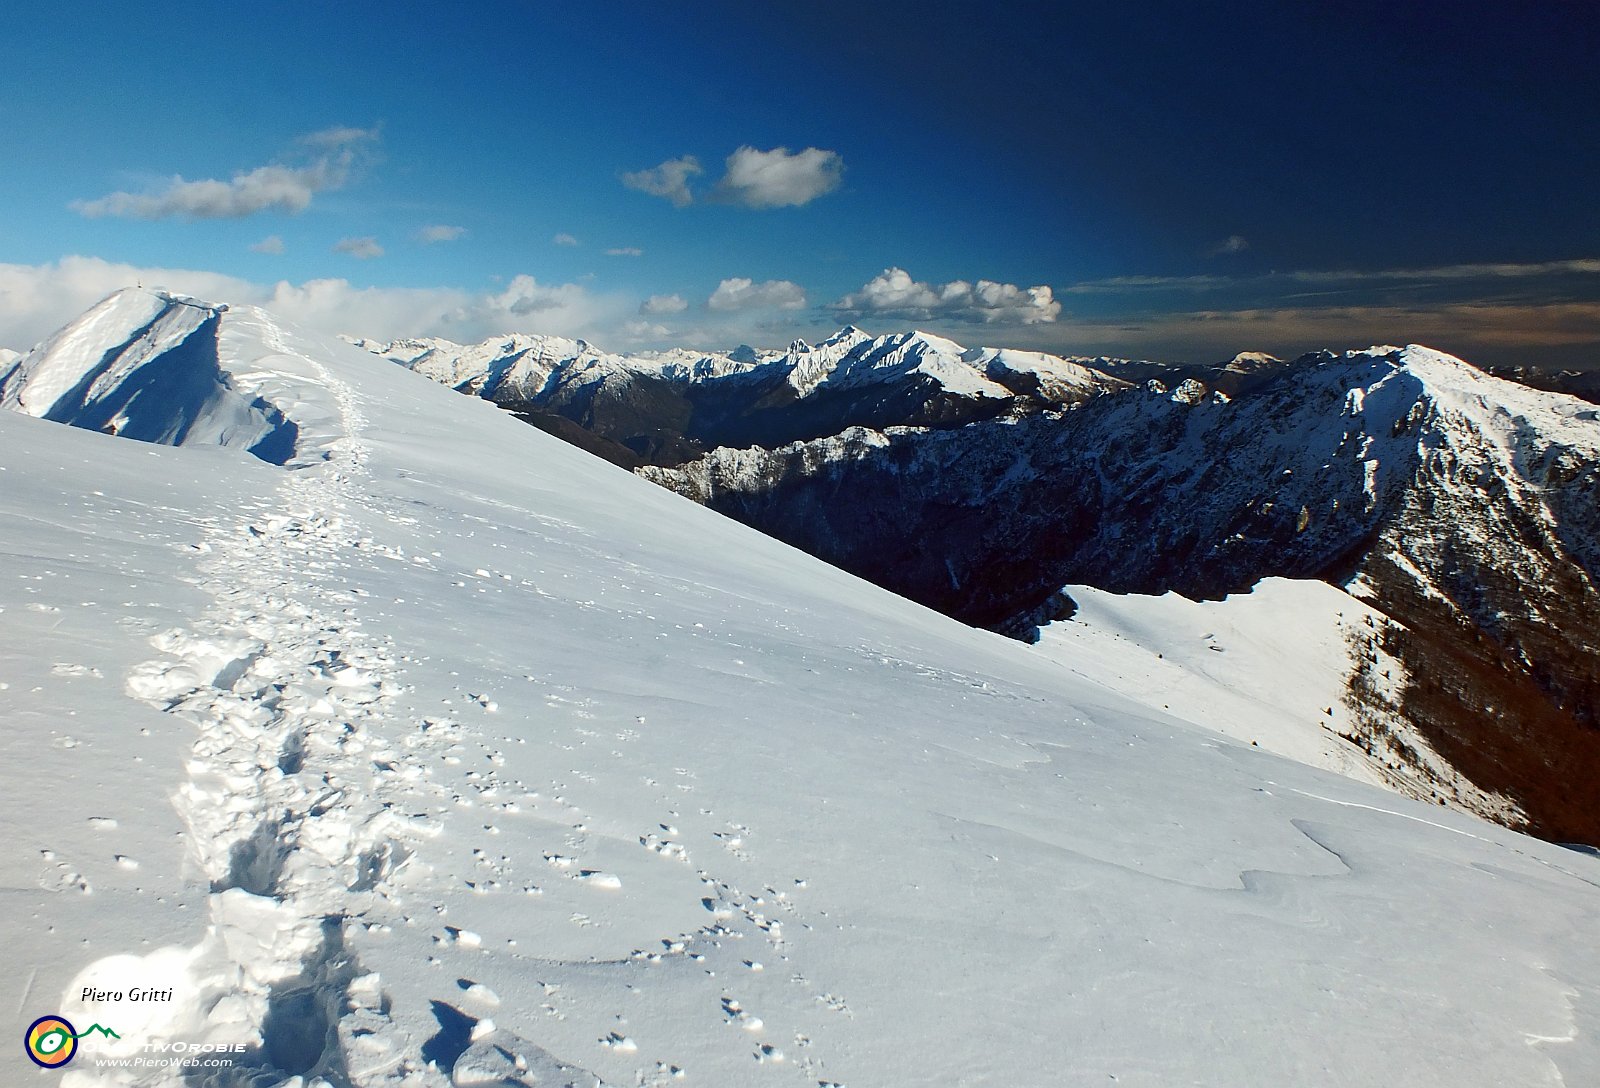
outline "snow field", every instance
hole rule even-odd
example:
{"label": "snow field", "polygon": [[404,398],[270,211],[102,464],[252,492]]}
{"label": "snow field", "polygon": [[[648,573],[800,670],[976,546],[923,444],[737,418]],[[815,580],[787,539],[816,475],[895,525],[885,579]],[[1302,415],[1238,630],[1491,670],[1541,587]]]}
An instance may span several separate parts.
{"label": "snow field", "polygon": [[[140,1032],[248,1041],[257,1085],[539,1085],[1582,1084],[1600,1074],[1595,1030],[1600,861],[1288,761],[1192,726],[1002,638],[967,629],[833,570],[356,349],[300,336],[256,312],[227,312],[223,362],[270,369],[316,412],[317,456],[274,468],[236,450],[160,449],[17,417],[0,419],[0,495],[15,578],[0,579],[12,765],[39,769],[0,810],[20,849],[4,870],[28,937],[0,951],[15,1007],[44,1013],[100,979],[169,978],[179,1000],[148,1016],[126,1005],[80,1011]],[[65,1085],[175,1083],[74,1063]]]}

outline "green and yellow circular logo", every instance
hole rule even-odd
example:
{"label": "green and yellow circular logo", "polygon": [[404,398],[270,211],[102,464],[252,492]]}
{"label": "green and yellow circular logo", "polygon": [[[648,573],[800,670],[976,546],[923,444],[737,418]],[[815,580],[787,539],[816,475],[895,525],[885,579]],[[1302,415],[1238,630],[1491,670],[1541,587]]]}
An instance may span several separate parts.
{"label": "green and yellow circular logo", "polygon": [[77,1034],[70,1022],[58,1015],[47,1015],[34,1021],[25,1032],[24,1041],[27,1054],[37,1065],[47,1068],[59,1068],[69,1063],[75,1055],[78,1048]]}

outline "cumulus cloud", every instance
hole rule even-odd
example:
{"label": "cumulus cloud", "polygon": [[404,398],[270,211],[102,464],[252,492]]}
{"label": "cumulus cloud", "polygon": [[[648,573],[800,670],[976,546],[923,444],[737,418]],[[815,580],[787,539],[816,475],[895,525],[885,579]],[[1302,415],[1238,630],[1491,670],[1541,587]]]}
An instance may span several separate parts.
{"label": "cumulus cloud", "polygon": [[71,256],[57,262],[40,265],[0,264],[0,345],[23,350],[46,337],[113,291],[138,283],[163,285],[195,296],[262,302],[260,289],[242,279],[204,271],[143,268],[91,258]]}
{"label": "cumulus cloud", "polygon": [[360,237],[347,237],[336,242],[332,248],[334,252],[343,253],[361,260],[373,259],[384,255],[384,249],[373,236],[362,236]]}
{"label": "cumulus cloud", "polygon": [[417,239],[426,244],[455,241],[462,237],[467,232],[465,227],[439,224],[425,226],[418,232]]}
{"label": "cumulus cloud", "polygon": [[653,295],[648,298],[640,305],[639,312],[644,315],[661,315],[679,313],[687,309],[689,303],[676,293],[668,295]]}
{"label": "cumulus cloud", "polygon": [[696,156],[686,155],[677,159],[669,160],[651,168],[622,175],[623,184],[629,188],[667,199],[677,207],[688,206],[694,199],[688,185],[688,178],[704,172]]}
{"label": "cumulus cloud", "polygon": [[349,180],[361,146],[377,138],[375,131],[340,127],[301,138],[301,143],[318,151],[313,160],[302,165],[271,164],[236,173],[230,180],[205,179],[187,180],[177,174],[155,191],[140,193],[117,191],[96,199],[75,201],[69,207],[88,218],[114,217],[153,220],[171,218],[204,219],[242,218],[265,211],[280,211],[294,214],[305,210],[317,193],[341,188]]}
{"label": "cumulus cloud", "polygon": [[574,235],[565,232],[555,234],[552,240],[553,244],[560,246],[577,246],[580,244],[578,239]]}
{"label": "cumulus cloud", "polygon": [[804,291],[798,284],[785,280],[772,280],[756,283],[748,278],[736,277],[722,280],[707,302],[707,307],[714,311],[735,311],[757,309],[778,309],[791,310],[803,308],[807,302]]}
{"label": "cumulus cloud", "polygon": [[994,323],[1027,325],[1056,322],[1062,308],[1047,284],[1027,288],[980,279],[975,284],[960,280],[939,284],[916,281],[904,269],[888,268],[861,287],[833,304],[834,310],[847,315],[872,315],[916,321],[941,319],[969,323]]}
{"label": "cumulus cloud", "polygon": [[438,336],[466,343],[507,332],[535,332],[593,338],[615,328],[627,315],[627,303],[619,298],[597,297],[578,284],[541,284],[533,276],[517,275],[498,291],[472,292],[456,288],[400,288],[356,287],[343,279],[312,280],[298,285],[282,282],[269,289],[262,306],[320,331],[386,339],[402,336]]}
{"label": "cumulus cloud", "polygon": [[488,296],[473,306],[472,312],[482,314],[503,313],[516,316],[523,316],[567,309],[581,300],[586,293],[584,288],[576,284],[542,285],[532,276],[524,274],[514,277],[503,291]]}
{"label": "cumulus cloud", "polygon": [[[845,164],[837,152],[810,147],[796,153],[783,146],[764,151],[745,144],[726,158],[724,175],[702,199],[712,202],[762,209],[803,205],[838,188]],[[684,207],[697,200],[688,179],[704,172],[696,156],[687,155],[646,170],[624,174],[622,180],[628,187],[670,200],[675,206]]]}
{"label": "cumulus cloud", "polygon": [[837,152],[811,147],[792,154],[785,146],[763,151],[747,145],[739,148],[726,159],[726,171],[713,192],[714,199],[757,209],[803,205],[836,189],[842,180],[843,160]]}
{"label": "cumulus cloud", "polygon": [[604,251],[606,256],[626,256],[635,257],[643,255],[643,250],[637,247],[619,247],[608,249]]}
{"label": "cumulus cloud", "polygon": [[1249,241],[1242,236],[1235,234],[1229,236],[1217,245],[1213,252],[1220,255],[1225,254],[1237,254],[1249,248]]}
{"label": "cumulus cloud", "polygon": [[673,330],[661,324],[640,320],[626,322],[619,332],[618,339],[626,344],[633,345],[662,342],[673,337]]}
{"label": "cumulus cloud", "polygon": [[289,320],[320,332],[386,339],[408,336],[439,336],[464,342],[509,332],[539,332],[597,339],[602,342],[635,315],[636,300],[617,295],[595,294],[579,284],[542,284],[528,276],[517,276],[499,289],[475,292],[453,287],[394,288],[359,287],[342,278],[262,284],[203,270],[141,267],[77,255],[44,265],[0,264],[0,345],[24,350],[64,325],[110,293],[139,282],[234,305],[260,305]]}
{"label": "cumulus cloud", "polygon": [[285,251],[285,244],[280,235],[270,235],[249,247],[254,252],[272,255],[282,255]]}

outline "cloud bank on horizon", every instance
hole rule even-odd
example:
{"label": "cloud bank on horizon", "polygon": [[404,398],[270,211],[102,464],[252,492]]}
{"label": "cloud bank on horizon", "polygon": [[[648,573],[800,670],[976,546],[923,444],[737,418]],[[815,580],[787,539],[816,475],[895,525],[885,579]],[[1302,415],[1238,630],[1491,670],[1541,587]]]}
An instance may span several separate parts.
{"label": "cloud bank on horizon", "polygon": [[670,345],[722,350],[743,342],[779,345],[798,334],[817,340],[846,321],[867,323],[879,332],[914,324],[934,332],[943,329],[967,345],[1055,348],[1032,332],[1050,328],[1085,346],[1078,354],[1123,354],[1172,359],[1170,344],[1190,345],[1188,358],[1223,359],[1245,345],[1291,344],[1293,351],[1353,343],[1351,329],[1376,330],[1372,342],[1465,340],[1485,347],[1570,349],[1594,343],[1600,324],[1600,302],[1458,302],[1424,307],[1324,305],[1230,310],[1184,309],[1109,320],[1062,315],[1048,288],[1025,288],[985,281],[919,282],[903,269],[889,269],[833,302],[813,306],[804,287],[792,281],[728,277],[699,302],[673,292],[639,299],[627,293],[600,291],[585,283],[548,283],[523,273],[492,289],[362,286],[342,277],[265,283],[200,269],[142,267],[74,255],[42,266],[0,264],[0,347],[29,348],[112,292],[135,283],[158,285],[214,301],[259,305],[316,331],[377,339],[430,335],[465,343],[513,332],[567,335],[619,350]]}

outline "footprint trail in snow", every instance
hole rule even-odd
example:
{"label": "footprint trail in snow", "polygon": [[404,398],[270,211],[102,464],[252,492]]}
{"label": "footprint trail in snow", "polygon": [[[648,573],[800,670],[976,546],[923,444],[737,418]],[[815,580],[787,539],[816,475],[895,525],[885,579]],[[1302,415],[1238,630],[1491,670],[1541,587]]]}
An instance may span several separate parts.
{"label": "footprint trail in snow", "polygon": [[399,680],[388,641],[364,632],[334,572],[369,541],[356,528],[354,494],[366,473],[365,421],[352,393],[318,362],[293,352],[269,326],[268,344],[312,368],[336,407],[340,432],[323,461],[291,467],[276,490],[242,523],[210,525],[198,547],[200,584],[214,598],[212,608],[190,628],[162,632],[153,641],[164,656],[137,667],[127,679],[128,692],[192,723],[198,732],[174,801],[189,830],[190,855],[210,887],[208,932],[200,945],[180,955],[164,949],[147,964],[123,956],[89,966],[80,977],[96,980],[176,969],[180,1001],[138,1025],[143,1034],[251,1044],[252,1049],[234,1070],[187,1083],[268,1084],[298,1076],[361,1086],[404,1082],[421,1074],[415,1048],[391,1029],[377,976],[365,975],[346,949],[347,931],[385,897],[389,876],[408,859],[414,841],[437,830],[428,818],[414,813],[421,773],[394,739],[397,723],[389,721]]}

